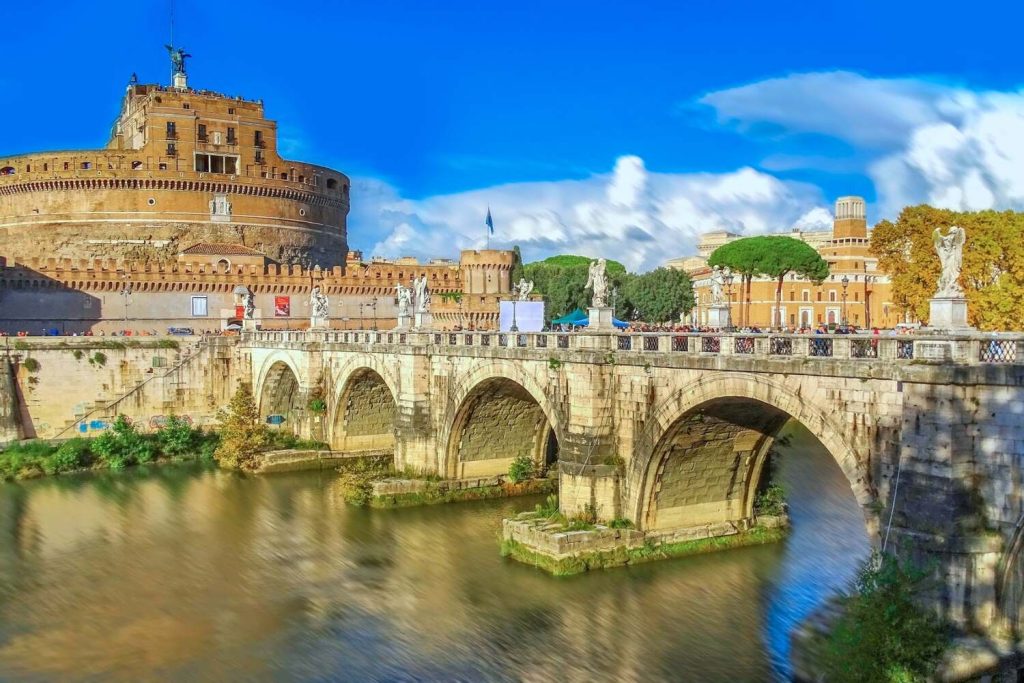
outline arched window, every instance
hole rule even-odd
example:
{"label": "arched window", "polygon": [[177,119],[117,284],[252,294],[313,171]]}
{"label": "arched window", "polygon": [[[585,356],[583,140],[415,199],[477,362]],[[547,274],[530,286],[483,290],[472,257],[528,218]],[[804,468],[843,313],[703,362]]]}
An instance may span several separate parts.
{"label": "arched window", "polygon": [[328,178],[326,182],[326,185],[328,189],[336,189],[338,181],[334,178]]}
{"label": "arched window", "polygon": [[0,175],[4,176],[9,175],[14,175],[15,171],[14,167],[8,166],[4,166],[6,167],[0,168]]}
{"label": "arched window", "polygon": [[217,261],[217,271],[224,274],[230,273],[231,265],[229,260],[223,258]]}
{"label": "arched window", "polygon": [[138,170],[142,168],[143,166],[143,162],[137,160],[132,162],[131,166],[132,170]]}

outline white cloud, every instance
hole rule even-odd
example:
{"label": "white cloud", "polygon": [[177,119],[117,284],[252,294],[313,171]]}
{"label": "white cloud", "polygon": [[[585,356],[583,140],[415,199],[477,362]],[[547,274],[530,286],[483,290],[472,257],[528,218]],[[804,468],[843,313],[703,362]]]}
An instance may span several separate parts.
{"label": "white cloud", "polygon": [[[720,122],[734,124],[742,131],[752,131],[760,123],[776,127],[781,138],[800,133],[816,133],[847,142],[864,158],[862,170],[875,182],[881,215],[892,218],[905,205],[925,202],[957,210],[1002,209],[1024,209],[1024,92],[978,91],[924,80],[871,78],[848,72],[831,72],[795,74],[707,94],[699,101],[714,108]],[[815,163],[813,156],[776,155],[770,156],[769,167],[779,169],[805,162],[809,168],[829,169]]]}
{"label": "white cloud", "polygon": [[455,257],[459,249],[482,248],[487,240],[484,218],[489,205],[497,228],[491,246],[520,245],[528,261],[561,252],[618,259],[633,269],[643,270],[659,266],[669,258],[694,253],[699,233],[714,230],[729,230],[743,234],[787,230],[794,226],[822,228],[831,218],[818,191],[809,185],[784,181],[748,167],[724,174],[667,174],[650,172],[638,156],[619,157],[612,172],[580,180],[510,184],[463,193],[409,201],[381,181],[361,179],[354,180],[349,242],[355,248],[364,247],[377,256]]}

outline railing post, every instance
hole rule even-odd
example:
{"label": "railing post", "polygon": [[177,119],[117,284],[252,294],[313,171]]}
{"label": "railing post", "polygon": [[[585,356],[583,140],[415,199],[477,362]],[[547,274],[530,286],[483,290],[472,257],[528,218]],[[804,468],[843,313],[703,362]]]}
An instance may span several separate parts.
{"label": "railing post", "polygon": [[735,335],[723,334],[718,334],[719,342],[719,355],[735,355]]}
{"label": "railing post", "polygon": [[754,338],[754,356],[765,357],[769,356],[769,336],[759,336]]}
{"label": "railing post", "polygon": [[832,356],[835,358],[844,359],[850,359],[852,356],[852,345],[850,337],[845,337],[835,336],[833,340]]}

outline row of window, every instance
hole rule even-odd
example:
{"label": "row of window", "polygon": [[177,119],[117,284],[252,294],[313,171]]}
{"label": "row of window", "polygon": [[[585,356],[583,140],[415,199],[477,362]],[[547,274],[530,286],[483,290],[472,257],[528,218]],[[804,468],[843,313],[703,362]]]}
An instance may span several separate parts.
{"label": "row of window", "polygon": [[[213,144],[217,145],[221,144],[238,145],[238,139],[235,127],[228,126],[226,132],[226,140],[220,131],[214,131],[212,137]],[[208,132],[206,124],[199,123],[197,126],[197,139],[201,142],[209,142],[211,138]],[[178,136],[177,133],[176,122],[168,121],[166,124],[166,140],[176,140]],[[265,143],[262,131],[258,130],[254,132],[254,146],[258,148],[263,148]],[[256,155],[259,156],[259,150]]]}

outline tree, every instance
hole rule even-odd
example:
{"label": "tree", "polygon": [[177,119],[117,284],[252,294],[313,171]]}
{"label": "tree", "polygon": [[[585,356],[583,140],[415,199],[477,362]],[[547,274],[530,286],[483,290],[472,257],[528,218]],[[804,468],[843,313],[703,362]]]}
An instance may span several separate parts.
{"label": "tree", "polygon": [[741,295],[740,316],[740,326],[746,326],[749,321],[749,313],[750,295],[752,278],[759,274],[757,263],[760,253],[754,238],[744,238],[727,243],[717,248],[710,256],[708,260],[709,267],[727,268],[741,277],[740,290]]}
{"label": "tree", "polygon": [[647,273],[631,276],[625,285],[625,298],[631,306],[638,310],[644,320],[655,322],[666,322],[678,320],[681,314],[688,313],[694,304],[692,284],[688,276],[683,271],[661,267]]}
{"label": "tree", "polygon": [[[819,283],[827,277],[829,272],[828,265],[813,247],[801,240],[785,236],[755,236],[730,242],[716,249],[708,259],[709,266],[727,267],[742,275],[746,285],[746,297],[749,301],[750,282],[755,275],[764,275],[777,279],[775,326],[781,328],[783,324],[781,308],[782,286],[786,275],[793,273],[810,280]],[[747,324],[749,317],[745,314],[741,324]]]}
{"label": "tree", "polygon": [[213,455],[221,467],[232,469],[253,469],[256,465],[256,457],[267,443],[266,427],[261,422],[259,412],[249,386],[242,385],[233,396],[226,412],[222,410],[217,416],[221,424],[221,443]]}
{"label": "tree", "polygon": [[923,205],[904,208],[895,222],[881,221],[871,233],[871,251],[879,260],[877,267],[891,277],[893,302],[923,322],[930,316],[929,301],[935,292],[941,268],[932,243],[935,228],[945,229],[952,225],[962,226],[967,234],[967,243],[964,249],[961,281],[968,303],[969,323],[983,330],[1019,330],[1024,323],[1024,307],[1018,305],[1024,295],[1024,242],[1019,238],[1024,232],[1024,214],[1008,211],[956,212]]}
{"label": "tree", "polygon": [[776,328],[782,328],[784,323],[781,309],[782,289],[785,276],[792,273],[816,283],[823,281],[829,274],[828,265],[816,250],[804,241],[786,236],[763,236],[750,238],[758,241],[758,248],[761,253],[757,263],[758,271],[762,274],[776,279]]}
{"label": "tree", "polygon": [[520,247],[516,244],[513,248],[513,264],[510,275],[512,285],[517,284],[525,275],[524,267]]}
{"label": "tree", "polygon": [[[585,288],[589,265],[592,259],[587,257],[571,255],[559,255],[540,261],[524,265],[525,278],[534,282],[536,293],[542,294],[546,302],[545,312],[546,322],[566,314],[577,308],[586,309],[590,301],[590,293]],[[626,269],[620,262],[608,260],[606,270],[612,287],[618,288],[621,295],[626,275]]]}

